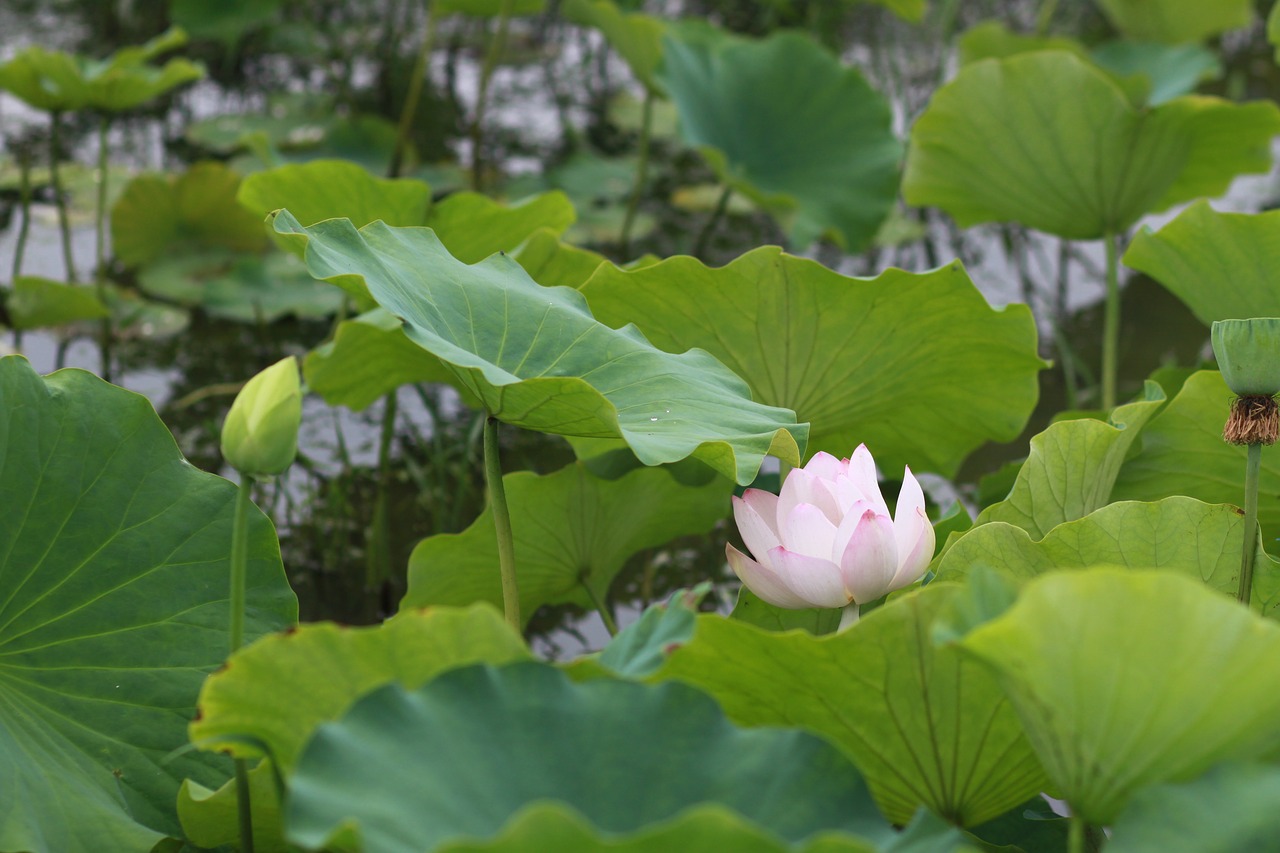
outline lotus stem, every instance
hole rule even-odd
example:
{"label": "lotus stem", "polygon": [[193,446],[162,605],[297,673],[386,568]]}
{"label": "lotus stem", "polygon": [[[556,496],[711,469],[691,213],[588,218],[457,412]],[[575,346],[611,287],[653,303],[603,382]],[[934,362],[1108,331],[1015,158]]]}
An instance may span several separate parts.
{"label": "lotus stem", "polygon": [[[16,282],[21,274],[30,227],[30,211],[31,193],[29,156],[24,152],[17,157],[19,170],[19,202],[20,220],[15,244],[10,283],[11,293],[16,289]],[[15,328],[13,332],[14,349],[21,353],[22,341],[22,331]]]}
{"label": "lotus stem", "polygon": [[644,188],[646,184],[650,149],[654,95],[652,91],[646,88],[642,111],[642,120],[638,148],[638,160],[635,181],[626,211],[620,234],[620,254],[623,261],[630,259],[630,242],[631,232]]}
{"label": "lotus stem", "polygon": [[502,0],[499,12],[497,30],[494,37],[491,41],[481,71],[478,86],[476,112],[472,128],[472,189],[479,192],[482,188],[483,160],[483,121],[486,110],[490,80],[505,46],[510,18],[514,7],[514,0]]}
{"label": "lotus stem", "polygon": [[390,515],[391,447],[394,439],[397,410],[397,394],[393,391],[385,395],[379,449],[377,490],[372,525],[372,541],[368,550],[367,575],[367,584],[371,589],[389,580],[391,576],[390,541]]}
{"label": "lotus stem", "polygon": [[1106,255],[1106,295],[1104,311],[1102,366],[1102,409],[1107,410],[1113,409],[1116,403],[1117,355],[1119,339],[1120,315],[1120,298],[1118,278],[1118,258],[1117,235],[1109,233],[1104,236]]}
{"label": "lotus stem", "polygon": [[855,602],[843,607],[841,618],[836,633],[841,633],[850,628],[859,621],[860,615],[860,605]]}
{"label": "lotus stem", "polygon": [[508,505],[506,499],[500,463],[498,437],[498,420],[489,415],[485,420],[483,440],[484,463],[490,506],[493,512],[497,540],[505,619],[517,632],[521,632],[521,618],[516,573],[514,542]]}
{"label": "lotus stem", "polygon": [[[98,299],[105,307],[107,303],[106,290],[105,229],[108,188],[108,154],[107,139],[110,120],[105,112],[100,118],[98,137],[97,196],[95,229],[96,235],[95,264],[95,280]],[[100,323],[101,377],[107,382],[111,381],[112,320],[109,310]]]}
{"label": "lotus stem", "polygon": [[1081,817],[1073,812],[1069,819],[1068,830],[1068,840],[1067,849],[1068,853],[1085,853],[1086,847],[1086,827],[1085,823]]}
{"label": "lotus stem", "polygon": [[611,637],[616,636],[618,632],[617,624],[606,603],[595,591],[588,582],[586,578],[582,577],[579,582],[591,600],[595,608],[601,617],[604,625]]}
{"label": "lotus stem", "polygon": [[69,283],[74,283],[78,278],[74,267],[68,210],[61,182],[58,163],[61,146],[60,134],[61,112],[55,110],[51,115],[49,148],[50,170],[50,177],[53,187],[58,215],[66,277]]}
{"label": "lotus stem", "polygon": [[428,69],[429,59],[435,36],[437,17],[428,6],[427,11],[427,28],[415,61],[399,120],[395,144],[387,175],[391,178],[399,177],[412,126]]}
{"label": "lotus stem", "polygon": [[[231,559],[229,639],[230,653],[234,653],[243,645],[248,542],[248,520],[252,477],[241,472],[233,520]],[[253,853],[252,814],[247,759],[237,758],[235,762],[239,833],[242,853]]]}
{"label": "lotus stem", "polygon": [[691,254],[697,258],[701,258],[711,235],[726,212],[733,187],[726,185],[723,189],[711,216],[697,237]]}
{"label": "lotus stem", "polygon": [[1245,482],[1245,525],[1243,534],[1242,553],[1238,600],[1247,606],[1250,602],[1254,563],[1258,536],[1258,500],[1262,444],[1256,442],[1248,445]]}

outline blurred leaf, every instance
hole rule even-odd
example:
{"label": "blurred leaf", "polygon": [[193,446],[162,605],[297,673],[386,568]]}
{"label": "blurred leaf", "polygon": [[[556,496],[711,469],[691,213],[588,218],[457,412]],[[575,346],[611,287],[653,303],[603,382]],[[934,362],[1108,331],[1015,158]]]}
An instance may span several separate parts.
{"label": "blurred leaf", "polygon": [[108,315],[108,310],[97,297],[92,288],[70,285],[48,279],[31,276],[21,276],[13,281],[13,291],[6,304],[13,327],[19,330],[52,327],[85,320],[99,319]]}
{"label": "blurred leaf", "polygon": [[1199,42],[1227,30],[1247,26],[1252,18],[1252,3],[1248,0],[1215,0],[1211,4],[1197,0],[1097,0],[1097,4],[1116,28],[1130,39],[1172,43]]}

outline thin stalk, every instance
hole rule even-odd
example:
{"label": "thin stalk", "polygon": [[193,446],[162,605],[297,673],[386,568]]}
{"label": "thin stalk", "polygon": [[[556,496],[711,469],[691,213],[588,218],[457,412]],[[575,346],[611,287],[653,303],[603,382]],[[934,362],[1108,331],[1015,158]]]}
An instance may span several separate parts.
{"label": "thin stalk", "polygon": [[471,131],[472,150],[472,167],[471,182],[473,190],[479,191],[482,185],[483,163],[483,122],[486,110],[489,85],[493,73],[504,49],[510,20],[515,0],[502,0],[495,36],[490,42],[479,80],[475,116]]}
{"label": "thin stalk", "polygon": [[1248,606],[1250,601],[1254,562],[1257,543],[1258,529],[1257,517],[1261,453],[1263,445],[1259,443],[1248,444],[1245,483],[1245,521],[1238,599],[1242,603]]}
{"label": "thin stalk", "polygon": [[[98,139],[99,152],[97,172],[97,182],[95,272],[96,291],[99,301],[107,306],[106,287],[105,238],[106,204],[108,192],[108,157],[107,138],[110,118],[105,113],[100,117]],[[101,376],[106,382],[111,382],[111,351],[113,331],[110,311],[100,320],[100,338]]]}
{"label": "thin stalk", "polygon": [[393,391],[385,396],[379,448],[377,489],[372,524],[372,541],[368,550],[367,585],[371,590],[391,578],[390,517],[391,449],[395,433],[395,423],[397,412],[397,394]]}
{"label": "thin stalk", "polygon": [[499,451],[497,419],[490,416],[485,419],[483,431],[484,465],[490,505],[493,512],[497,540],[505,619],[517,632],[521,631],[520,607],[518,594],[514,545],[510,516],[503,485]]}
{"label": "thin stalk", "polygon": [[[248,541],[248,518],[252,477],[242,472],[234,511],[231,556],[229,642],[231,654],[235,652],[243,645]],[[237,758],[235,762],[239,830],[242,853],[253,853],[252,821],[247,759]]]}
{"label": "thin stalk", "polygon": [[601,617],[604,624],[611,637],[618,635],[618,626],[604,600],[600,598],[584,577],[580,582],[594,606]]}
{"label": "thin stalk", "polygon": [[635,182],[627,207],[619,238],[621,259],[626,260],[630,258],[630,238],[639,204],[646,183],[649,159],[654,95],[652,91],[646,88],[642,111],[642,121],[638,146],[638,161]]}
{"label": "thin stalk", "polygon": [[856,603],[851,603],[842,609],[841,619],[837,629],[837,633],[847,630],[859,621],[860,615],[860,605]]}
{"label": "thin stalk", "polygon": [[74,283],[77,279],[72,253],[72,249],[69,217],[58,165],[61,146],[60,133],[61,113],[55,110],[51,115],[49,152],[50,158],[50,176],[54,191],[61,233],[63,255],[67,282]]}
{"label": "thin stalk", "polygon": [[1058,0],[1045,0],[1037,14],[1035,29],[1036,36],[1044,36],[1048,34],[1050,26],[1058,5]]}
{"label": "thin stalk", "polygon": [[1085,853],[1086,848],[1085,844],[1086,828],[1085,822],[1076,814],[1072,814],[1069,820],[1069,827],[1068,843],[1067,847],[1068,853]]}
{"label": "thin stalk", "polygon": [[1102,409],[1111,410],[1116,404],[1117,356],[1120,321],[1120,298],[1118,278],[1118,251],[1116,235],[1109,233],[1104,236],[1106,255],[1106,284],[1107,290],[1104,311],[1102,366]]}
{"label": "thin stalk", "polygon": [[723,189],[711,216],[697,237],[691,254],[695,257],[701,258],[711,235],[725,214],[732,191],[731,187],[726,185]]}
{"label": "thin stalk", "polygon": [[388,170],[388,177],[394,178],[399,176],[403,165],[404,155],[408,145],[409,136],[428,71],[429,59],[435,36],[437,17],[429,7],[427,13],[427,28],[413,68],[408,90],[402,107],[393,154]]}
{"label": "thin stalk", "polygon": [[[30,174],[30,162],[25,154],[18,158],[19,171],[20,217],[19,227],[16,237],[10,282],[11,294],[16,288],[16,283],[21,274],[30,227],[30,205],[31,197]],[[22,352],[22,331],[15,328],[13,332],[13,347],[16,352]],[[7,318],[11,324],[12,318]]]}

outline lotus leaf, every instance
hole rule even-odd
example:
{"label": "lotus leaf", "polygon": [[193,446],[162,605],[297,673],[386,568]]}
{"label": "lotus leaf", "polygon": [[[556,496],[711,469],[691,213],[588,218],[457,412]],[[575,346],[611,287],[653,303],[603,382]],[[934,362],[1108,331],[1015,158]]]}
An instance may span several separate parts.
{"label": "lotus leaf", "polygon": [[653,348],[633,326],[616,331],[595,321],[578,291],[539,287],[512,258],[496,255],[471,267],[453,258],[430,229],[395,229],[376,222],[358,231],[346,220],[329,220],[304,229],[286,210],[271,218],[277,237],[305,259],[312,274],[358,294],[366,290],[386,309],[405,319],[408,337],[443,360],[457,382],[495,417],[526,428],[557,434],[624,439],[645,465],[660,464],[694,456],[743,484],[753,481],[766,452],[797,463],[808,425],[796,425],[793,412],[752,402],[747,385],[705,351],[671,355]]}
{"label": "lotus leaf", "polygon": [[84,320],[97,319],[107,316],[108,311],[91,288],[73,286],[44,278],[29,276],[20,276],[13,283],[13,291],[6,304],[13,328],[21,330],[63,325]]}
{"label": "lotus leaf", "polygon": [[171,29],[142,46],[121,49],[103,61],[96,61],[35,45],[25,48],[0,67],[0,90],[7,90],[36,109],[55,112],[92,108],[110,112],[119,112],[132,109],[176,87],[204,77],[204,67],[183,59],[174,59],[159,67],[148,65],[149,60],[159,54],[180,46],[187,40],[181,29]]}
{"label": "lotus leaf", "polygon": [[1217,213],[1205,202],[1196,202],[1155,233],[1143,228],[1134,238],[1123,258],[1125,264],[1156,279],[1191,309],[1206,326],[1216,320],[1280,316],[1280,290],[1273,273],[1280,261],[1280,211],[1255,214]]}
{"label": "lotus leaf", "polygon": [[761,41],[746,40],[698,23],[671,24],[663,40],[663,57],[657,78],[678,107],[682,139],[700,149],[725,184],[747,195],[782,220],[792,243],[800,249],[827,235],[850,253],[867,247],[896,200],[901,144],[892,132],[892,114],[887,101],[868,84],[857,70],[846,67],[817,44],[796,33],[777,33]]}
{"label": "lotus leaf", "polygon": [[302,264],[294,257],[281,253],[247,255],[223,249],[167,254],[143,267],[138,274],[139,286],[150,295],[201,309],[210,315],[248,323],[268,323],[288,314],[303,318],[325,318],[337,312],[345,298],[341,291],[313,279]]}
{"label": "lotus leaf", "polygon": [[[721,805],[788,841],[799,841],[822,831],[844,831],[879,841],[893,833],[876,811],[861,778],[836,749],[808,733],[776,729],[741,730],[730,724],[710,697],[681,684],[650,685],[603,679],[577,684],[546,664],[520,663],[503,667],[475,666],[450,672],[411,692],[394,683],[363,697],[339,721],[321,726],[305,748],[293,777],[285,813],[288,838],[306,849],[319,849],[344,825],[369,853],[416,853],[454,840],[493,838],[516,813],[537,802],[561,803],[579,812],[591,826],[608,833],[633,833],[700,805]],[[591,755],[591,761],[566,761],[569,755]],[[458,797],[457,791],[484,792],[483,796]]]}
{"label": "lotus leaf", "polygon": [[111,211],[111,236],[114,253],[124,263],[132,266],[150,262],[169,250],[218,247],[241,251],[254,251],[267,247],[260,220],[235,203],[240,177],[222,164],[201,161],[175,179],[155,174],[140,175],[127,185]]}
{"label": "lotus leaf", "polygon": [[205,0],[170,0],[169,14],[174,22],[181,25],[195,38],[217,41],[229,48],[233,47],[250,31],[266,25],[277,19],[280,11],[281,0],[222,0],[216,3],[210,3]]}
{"label": "lotus leaf", "polygon": [[[0,849],[52,853],[149,850],[161,837],[181,835],[173,805],[183,777],[216,788],[230,772],[220,758],[192,754],[169,760],[168,753],[181,742],[203,678],[223,661],[227,647],[230,544],[235,486],[189,466],[147,400],[79,370],[63,370],[42,379],[20,356],[0,361],[0,506],[0,635],[0,797]],[[252,509],[249,520],[247,633],[253,637],[290,625],[296,618],[296,601],[285,580],[275,537],[269,519]]]}
{"label": "lotus leaf", "polygon": [[1098,4],[1115,27],[1131,39],[1171,43],[1199,42],[1224,31],[1249,25],[1252,17],[1252,5],[1249,0],[1216,0],[1210,4],[1196,0],[1097,0]]}
{"label": "lotus leaf", "polygon": [[890,269],[874,279],[851,279],[774,247],[761,247],[720,268],[708,268],[694,258],[678,257],[631,273],[610,265],[602,266],[583,289],[594,314],[609,326],[633,321],[658,347],[672,352],[694,347],[705,349],[751,383],[753,399],[793,410],[811,425],[809,451],[825,450],[839,457],[848,456],[859,443],[866,443],[886,471],[896,476],[904,464],[952,475],[969,452],[987,440],[1010,441],[1020,432],[1038,397],[1037,374],[1044,364],[1037,356],[1035,324],[1029,310],[1020,304],[993,311],[958,262],[921,275]]}
{"label": "lotus leaf", "polygon": [[873,611],[843,633],[821,638],[798,632],[773,634],[730,620],[701,616],[694,639],[677,650],[656,677],[688,682],[712,694],[733,721],[743,725],[798,725],[822,735],[852,755],[883,812],[893,823],[906,823],[921,804],[958,825],[976,825],[1003,813],[1043,788],[1046,780],[1017,719],[996,681],[982,667],[949,649],[935,648],[929,637],[933,621],[960,588],[950,584],[932,584]]}
{"label": "lotus leaf", "polygon": [[1087,823],[1113,824],[1136,792],[1151,784],[1191,780],[1218,762],[1267,755],[1280,746],[1280,664],[1280,625],[1260,618],[1195,580],[1167,572],[1101,568],[1072,572],[1051,572],[1029,582],[1009,610],[964,635],[958,647],[992,667],[1010,697],[1055,789]]}
{"label": "lotus leaf", "polygon": [[765,602],[744,585],[740,589],[734,608],[730,615],[732,619],[770,631],[804,630],[815,635],[831,634],[838,628],[842,613],[839,609],[823,608],[784,609]]}
{"label": "lotus leaf", "polygon": [[346,160],[312,160],[304,165],[289,164],[248,176],[241,182],[237,195],[238,202],[258,217],[286,206],[302,224],[310,225],[325,219],[345,216],[359,227],[377,220],[396,226],[424,225],[431,202],[431,188],[418,180],[376,178],[359,166]]}
{"label": "lotus leaf", "polygon": [[473,17],[498,17],[502,12],[504,3],[510,2],[509,15],[532,15],[541,13],[546,5],[546,0],[439,0],[431,12],[439,15],[458,13]]}
{"label": "lotus leaf", "polygon": [[[185,780],[178,794],[177,809],[186,840],[200,847],[211,849],[239,842],[239,815],[236,780],[232,779],[215,791],[189,780]],[[251,811],[253,822],[254,853],[290,853],[284,838],[283,822],[275,773],[269,761],[264,759],[249,772],[249,788],[252,802]]]}
{"label": "lotus leaf", "polygon": [[[947,551],[936,570],[940,580],[961,580],[975,566],[991,566],[1021,578],[1031,578],[1052,570],[1077,569],[1103,564],[1143,568],[1159,568],[1181,572],[1231,596],[1237,594],[1244,520],[1237,508],[1221,504],[1207,504],[1192,498],[1176,496],[1153,503],[1125,501],[1104,506],[1079,519],[1059,524],[1038,542],[1023,529],[1003,522],[983,524],[958,539]],[[1252,602],[1266,616],[1280,615],[1280,566],[1266,554],[1258,543]]]}
{"label": "lotus leaf", "polygon": [[339,718],[360,696],[381,685],[396,681],[413,690],[446,670],[475,663],[504,663],[530,656],[522,641],[504,622],[501,615],[484,605],[464,609],[446,608],[403,612],[375,628],[348,628],[329,623],[309,624],[289,634],[272,636],[241,650],[231,658],[228,668],[209,677],[199,695],[199,717],[189,725],[191,740],[244,757],[260,757],[262,753],[255,743],[266,744],[279,769],[291,775],[306,740],[322,722]]}
{"label": "lotus leaf", "polygon": [[[718,477],[702,487],[685,487],[663,469],[641,467],[616,480],[603,480],[589,473],[582,463],[576,463],[544,477],[525,470],[506,475],[503,479],[511,514],[521,612],[526,619],[543,604],[572,602],[586,607],[605,599],[610,585],[629,557],[641,550],[666,543],[677,536],[707,532],[726,512],[730,490],[728,481]],[[502,602],[496,538],[491,508],[462,533],[431,536],[419,543],[410,557],[408,573],[409,588],[400,607],[469,604],[476,601]]]}
{"label": "lotus leaf", "polygon": [[638,81],[650,92],[657,94],[659,90],[655,75],[662,53],[662,37],[667,25],[659,18],[635,12],[623,12],[613,0],[565,0],[560,9],[566,20],[600,30],[613,48],[625,61]]}
{"label": "lotus leaf", "polygon": [[1108,503],[1123,462],[1147,423],[1165,403],[1164,391],[1155,382],[1146,382],[1142,398],[1114,410],[1107,421],[1085,418],[1059,421],[1031,439],[1030,455],[1019,471],[1013,487],[1007,498],[983,511],[975,522],[975,526],[998,521],[1019,527],[1035,538],[1042,538],[1059,524],[1081,518]]}
{"label": "lotus leaf", "polygon": [[1094,239],[1126,230],[1142,216],[1194,198],[1221,194],[1239,173],[1267,171],[1271,165],[1270,140],[1280,129],[1280,109],[1269,103],[1234,104],[1211,97],[1185,96],[1146,110],[1134,109],[1126,95],[1106,74],[1068,51],[1041,51],[966,65],[952,82],[938,90],[913,129],[903,184],[903,195],[910,204],[939,206],[964,227],[985,222],[1016,222],[1069,239]]}

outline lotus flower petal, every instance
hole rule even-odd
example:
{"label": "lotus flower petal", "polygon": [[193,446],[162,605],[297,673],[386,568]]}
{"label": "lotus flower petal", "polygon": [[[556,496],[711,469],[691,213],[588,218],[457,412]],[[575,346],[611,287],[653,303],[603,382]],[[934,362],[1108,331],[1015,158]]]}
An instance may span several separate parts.
{"label": "lotus flower petal", "polygon": [[763,555],[781,544],[776,525],[777,496],[761,490],[748,489],[742,498],[733,497],[732,502],[735,519],[744,543],[752,555]]}
{"label": "lotus flower petal", "polygon": [[837,527],[822,510],[812,504],[803,503],[793,508],[781,525],[781,545],[791,551],[830,561]]}
{"label": "lotus flower petal", "polygon": [[834,525],[841,516],[839,505],[830,488],[817,476],[803,469],[793,469],[784,482],[778,500],[778,521],[785,528],[786,520],[798,505],[807,504],[817,507]]}
{"label": "lotus flower petal", "polygon": [[771,569],[743,554],[731,545],[726,545],[726,557],[730,566],[743,583],[764,601],[775,606],[790,609],[800,609],[812,606],[808,602],[791,591],[781,577]]}
{"label": "lotus flower petal", "polygon": [[886,515],[880,515],[871,510],[866,510],[860,518],[841,556],[840,567],[845,588],[851,593],[853,600],[860,604],[875,600],[888,592],[898,566],[897,549],[892,520]]}
{"label": "lotus flower petal", "polygon": [[769,551],[768,560],[785,584],[811,607],[844,607],[853,599],[846,589],[838,567],[831,561],[791,551],[783,546]]}

